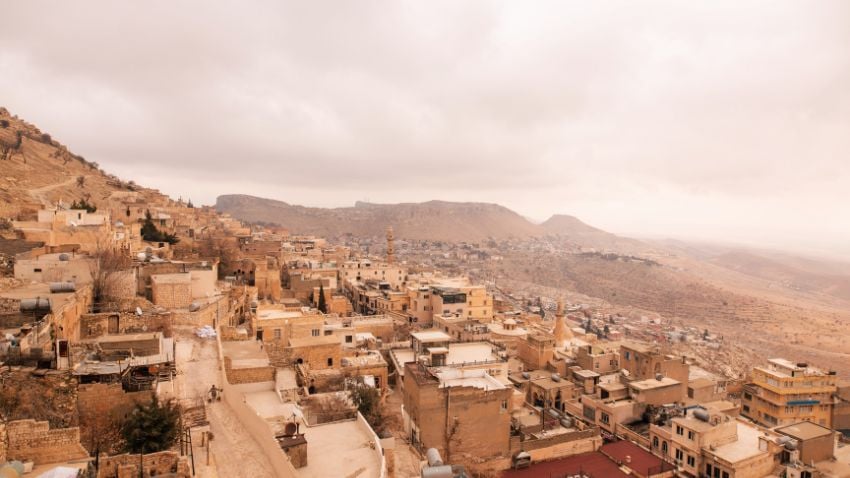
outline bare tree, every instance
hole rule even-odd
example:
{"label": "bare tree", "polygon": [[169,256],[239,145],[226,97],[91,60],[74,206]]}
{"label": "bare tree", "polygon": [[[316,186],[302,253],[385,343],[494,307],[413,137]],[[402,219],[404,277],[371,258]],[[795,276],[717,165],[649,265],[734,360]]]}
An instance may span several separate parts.
{"label": "bare tree", "polygon": [[96,312],[115,307],[116,298],[120,296],[121,288],[124,284],[122,280],[123,273],[128,270],[131,264],[130,258],[115,248],[104,246],[99,243],[90,263],[90,270],[92,281],[93,302]]}
{"label": "bare tree", "polygon": [[81,188],[85,186],[86,177],[81,175],[76,178],[76,182],[77,186]]}

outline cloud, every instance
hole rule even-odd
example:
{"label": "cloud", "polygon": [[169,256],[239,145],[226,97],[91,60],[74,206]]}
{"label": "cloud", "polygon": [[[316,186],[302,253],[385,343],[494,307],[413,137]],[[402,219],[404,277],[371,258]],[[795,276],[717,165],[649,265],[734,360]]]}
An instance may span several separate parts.
{"label": "cloud", "polygon": [[[366,197],[386,201],[445,199],[497,201],[535,218],[562,211],[622,233],[690,235],[723,239],[731,229],[743,240],[760,241],[768,231],[793,246],[812,239],[795,231],[827,235],[837,244],[850,240],[850,216],[842,212],[850,185],[847,161],[850,125],[850,7],[845,1],[822,2],[817,9],[795,2],[553,2],[528,4],[520,2],[147,2],[140,4],[101,1],[72,4],[35,1],[9,5],[0,21],[0,86],[5,106],[111,171],[208,204],[220,193],[258,192],[294,203],[341,206]],[[829,218],[829,224],[812,224],[812,217]]]}

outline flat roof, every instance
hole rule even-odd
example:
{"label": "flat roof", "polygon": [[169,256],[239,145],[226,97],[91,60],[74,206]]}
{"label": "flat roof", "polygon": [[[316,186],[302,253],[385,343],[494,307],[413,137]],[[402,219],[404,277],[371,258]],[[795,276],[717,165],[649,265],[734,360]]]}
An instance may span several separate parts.
{"label": "flat roof", "polygon": [[479,388],[488,391],[506,389],[505,385],[500,382],[488,374],[483,370],[478,369],[472,370],[446,368],[436,370],[435,375],[440,379],[440,388],[457,387],[463,386]]}
{"label": "flat roof", "polygon": [[735,463],[766,453],[766,451],[761,451],[759,447],[759,438],[763,433],[753,426],[737,421],[737,441],[727,444],[719,446],[711,452],[717,457],[731,463]]}
{"label": "flat roof", "polygon": [[574,375],[579,377],[586,378],[595,378],[600,376],[600,374],[591,370],[581,369],[582,370],[577,370],[572,372]]}
{"label": "flat roof", "polygon": [[609,443],[602,446],[599,451],[617,463],[622,464],[630,469],[635,471],[639,476],[650,476],[665,471],[670,471],[675,470],[675,466],[666,462],[635,444],[627,440],[621,440],[615,442]]}
{"label": "flat roof", "polygon": [[[551,376],[552,372],[541,370],[533,370],[527,371],[510,373],[508,377],[511,381],[518,382],[523,382],[532,381],[540,379]],[[522,375],[525,373],[529,374],[529,378],[526,378]]]}
{"label": "flat roof", "polygon": [[451,336],[442,331],[438,330],[431,330],[425,331],[411,333],[410,335],[415,338],[422,343],[433,342],[447,341],[451,341]]}
{"label": "flat roof", "polygon": [[301,317],[304,315],[299,311],[288,311],[277,309],[268,309],[264,310],[260,309],[257,313],[257,319],[260,320],[284,319]]}
{"label": "flat roof", "polygon": [[615,478],[629,478],[629,475],[622,471],[616,463],[601,452],[595,451],[544,462],[534,463],[529,468],[514,470],[508,470],[501,473],[501,478],[535,478],[553,476],[568,476],[583,473],[596,477]]}
{"label": "flat roof", "polygon": [[357,420],[345,421],[303,428],[307,444],[307,466],[296,469],[296,476],[306,478],[321,478],[333,476],[353,476],[376,477],[381,475],[382,463],[380,457],[380,451],[372,448],[369,442],[374,442],[375,438],[368,426]]}
{"label": "flat roof", "polygon": [[834,432],[830,429],[808,421],[804,421],[776,429],[777,432],[802,440],[807,440],[824,436],[833,435]]}
{"label": "flat roof", "polygon": [[447,364],[457,365],[480,362],[487,362],[499,360],[498,356],[493,353],[493,348],[489,343],[483,342],[469,342],[467,343],[450,343],[448,349],[448,354],[446,360]]}
{"label": "flat roof", "polygon": [[681,384],[676,380],[669,377],[664,377],[660,380],[653,378],[629,383],[629,387],[642,391],[665,387],[672,386]]}
{"label": "flat roof", "polygon": [[247,368],[264,367],[269,365],[269,359],[267,353],[261,349],[261,345],[257,342],[253,340],[245,340],[241,341],[221,341],[223,356],[230,358],[233,368]]}
{"label": "flat roof", "polygon": [[99,343],[115,343],[135,341],[150,340],[156,339],[160,336],[160,332],[151,332],[149,333],[121,334],[117,335],[107,335],[99,337],[95,340]]}

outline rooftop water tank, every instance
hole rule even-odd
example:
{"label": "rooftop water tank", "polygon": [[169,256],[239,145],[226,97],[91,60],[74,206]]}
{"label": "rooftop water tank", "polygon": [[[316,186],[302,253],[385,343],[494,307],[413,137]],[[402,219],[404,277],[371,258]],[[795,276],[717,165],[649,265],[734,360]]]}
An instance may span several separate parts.
{"label": "rooftop water tank", "polygon": [[693,409],[693,416],[698,419],[705,422],[708,422],[710,418],[710,413],[706,410],[697,408],[699,409]]}
{"label": "rooftop water tank", "polygon": [[432,466],[426,467],[421,470],[421,478],[453,478],[454,474],[451,465],[442,465],[438,466]]}
{"label": "rooftop water tank", "polygon": [[429,466],[434,467],[438,466],[443,465],[443,462],[440,455],[439,451],[435,448],[429,448],[426,452],[426,458],[428,462]]}
{"label": "rooftop water tank", "polygon": [[32,299],[21,299],[20,304],[20,312],[39,310],[50,310],[51,307],[49,298],[34,298]]}
{"label": "rooftop water tank", "polygon": [[63,293],[74,292],[76,289],[75,283],[71,282],[53,282],[49,284],[49,289],[51,293]]}

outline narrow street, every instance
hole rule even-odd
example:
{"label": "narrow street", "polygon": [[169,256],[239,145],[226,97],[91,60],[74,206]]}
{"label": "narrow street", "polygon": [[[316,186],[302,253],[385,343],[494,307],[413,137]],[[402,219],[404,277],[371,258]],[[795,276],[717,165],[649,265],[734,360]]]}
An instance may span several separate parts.
{"label": "narrow street", "polygon": [[[210,443],[210,466],[206,466],[206,449],[201,446],[201,433],[193,433],[193,442],[195,450],[195,468],[198,477],[239,477],[254,478],[275,477],[273,469],[262,450],[256,442],[246,430],[225,402],[207,403],[206,411],[213,437]],[[195,336],[191,329],[183,329],[175,332],[176,344],[176,359],[178,371],[174,389],[175,397],[181,400],[202,398],[206,402],[206,394],[212,384],[221,385],[216,344],[215,339],[201,339]]]}

